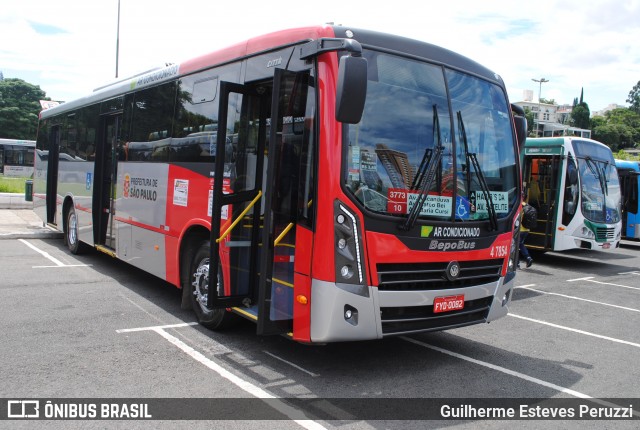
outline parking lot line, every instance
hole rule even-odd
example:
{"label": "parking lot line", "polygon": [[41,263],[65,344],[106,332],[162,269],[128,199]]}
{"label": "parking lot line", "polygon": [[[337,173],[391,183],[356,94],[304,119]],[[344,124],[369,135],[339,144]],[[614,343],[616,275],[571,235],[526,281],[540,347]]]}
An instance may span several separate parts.
{"label": "parking lot line", "polygon": [[623,285],[605,282],[598,281],[596,280],[590,279],[586,281],[589,282],[590,282],[603,285],[608,285],[613,286],[630,289],[636,290],[640,290],[640,288],[636,287],[632,287]]}
{"label": "parking lot line", "polygon": [[[278,399],[278,397],[243,379],[227,370],[218,364],[208,358],[176,337],[166,332],[164,328],[182,327],[194,324],[192,323],[186,323],[167,326],[156,326],[116,330],[117,333],[124,333],[146,331],[152,331],[158,334],[192,358],[217,373],[221,376],[248,393],[258,398],[273,399]],[[300,416],[301,412],[283,402],[278,402],[270,405],[286,416],[291,417]],[[294,419],[292,420],[302,427],[311,430],[327,430],[324,426],[312,420],[304,420]]]}
{"label": "parking lot line", "polygon": [[178,328],[182,327],[195,326],[199,324],[196,322],[192,322],[188,323],[182,323],[165,325],[155,326],[143,327],[127,329],[121,329],[115,331],[119,334],[122,333],[127,333],[143,331],[154,331],[157,329]]}
{"label": "parking lot line", "polygon": [[497,371],[549,388],[579,398],[592,399],[593,397],[583,393],[549,382],[515,371],[490,363],[467,356],[442,348],[408,337],[402,336],[401,338],[407,341],[426,348],[454,357],[466,361]]}
{"label": "parking lot line", "polygon": [[[399,337],[404,340],[429,349],[469,362],[528,381],[578,398],[589,399],[593,402],[600,404],[607,407],[619,407],[619,406],[603,400],[595,398],[586,394],[537,378],[490,363],[467,356],[442,348],[405,336]],[[633,416],[640,416],[640,412],[633,411]]]}
{"label": "parking lot line", "polygon": [[316,377],[321,376],[320,375],[307,370],[293,363],[275,355],[265,350],[263,350],[263,354],[264,353],[291,366],[313,377]]}
{"label": "parking lot line", "polygon": [[635,312],[640,312],[640,309],[631,308],[612,304],[603,302],[600,302],[588,299],[556,293],[540,290],[529,287],[522,286],[518,286],[514,288],[519,288],[526,289],[544,294],[551,295],[577,300],[583,301],[587,302],[616,308],[630,311]]}
{"label": "parking lot line", "polygon": [[57,266],[35,266],[32,268],[40,268],[63,267],[85,267],[89,265],[82,264],[72,265],[68,265],[55,258],[45,251],[41,250],[35,246],[23,239],[17,239],[21,242],[42,255],[46,258],[53,262]]}
{"label": "parking lot line", "polygon": [[635,347],[640,348],[640,344],[632,342],[610,337],[589,332],[560,325],[544,321],[509,313],[508,316],[509,316],[536,323],[546,325],[552,327],[577,333],[606,340],[613,342],[629,345]]}

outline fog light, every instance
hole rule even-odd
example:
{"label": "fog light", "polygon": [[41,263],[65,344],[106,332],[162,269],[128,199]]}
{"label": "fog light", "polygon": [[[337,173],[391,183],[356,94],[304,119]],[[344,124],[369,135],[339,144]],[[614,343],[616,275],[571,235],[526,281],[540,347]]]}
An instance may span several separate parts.
{"label": "fog light", "polygon": [[513,290],[509,289],[504,296],[502,302],[502,304],[503,308],[508,302],[511,294],[511,291]]}
{"label": "fog light", "polygon": [[351,319],[353,315],[352,310],[349,309],[345,311],[345,319]]}
{"label": "fog light", "polygon": [[352,277],[353,275],[353,271],[351,267],[347,265],[344,265],[340,270],[341,276],[346,279],[348,279]]}
{"label": "fog light", "polygon": [[345,217],[343,214],[338,214],[336,220],[339,224],[344,224],[346,218]]}

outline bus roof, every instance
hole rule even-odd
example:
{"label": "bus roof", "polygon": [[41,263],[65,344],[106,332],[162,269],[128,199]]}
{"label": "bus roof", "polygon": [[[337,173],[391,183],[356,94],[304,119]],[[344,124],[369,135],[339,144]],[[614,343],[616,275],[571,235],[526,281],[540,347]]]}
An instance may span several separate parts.
{"label": "bus roof", "polygon": [[528,138],[527,138],[525,142],[525,147],[558,147],[563,146],[567,143],[571,142],[576,141],[590,142],[599,145],[606,146],[606,145],[598,141],[592,139],[574,136],[561,136],[559,137]]}
{"label": "bus roof", "polygon": [[15,145],[20,146],[35,147],[35,141],[29,140],[10,139],[0,138],[0,145]]}
{"label": "bus roof", "polygon": [[628,169],[636,171],[640,171],[640,161],[624,160],[615,159],[616,167],[621,168]]}
{"label": "bus roof", "polygon": [[405,53],[416,58],[420,58],[461,70],[470,72],[503,86],[500,76],[478,63],[452,51],[421,41],[373,31],[340,26],[325,25],[304,27],[284,30],[252,38],[240,43],[176,64],[170,64],[120,80],[99,88],[90,95],[41,111],[41,118],[47,118],[86,105],[92,104],[128,93],[141,88],[153,85],[215,66],[220,65],[252,55],[282,47],[326,37],[352,38],[356,40],[364,47],[380,47],[390,52]]}

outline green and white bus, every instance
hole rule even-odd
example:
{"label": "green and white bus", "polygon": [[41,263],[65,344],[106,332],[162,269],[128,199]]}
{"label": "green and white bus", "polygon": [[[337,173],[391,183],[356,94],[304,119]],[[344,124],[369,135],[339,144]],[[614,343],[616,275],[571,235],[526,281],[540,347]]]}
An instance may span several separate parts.
{"label": "green and white bus", "polygon": [[618,248],[621,237],[621,198],[620,185],[613,155],[609,147],[597,141],[584,138],[566,136],[551,138],[527,138],[524,149],[522,169],[525,192],[528,197],[528,202],[538,210],[538,224],[531,231],[527,238],[526,244],[529,249],[541,251],[560,251],[578,248],[598,250],[606,250]]}

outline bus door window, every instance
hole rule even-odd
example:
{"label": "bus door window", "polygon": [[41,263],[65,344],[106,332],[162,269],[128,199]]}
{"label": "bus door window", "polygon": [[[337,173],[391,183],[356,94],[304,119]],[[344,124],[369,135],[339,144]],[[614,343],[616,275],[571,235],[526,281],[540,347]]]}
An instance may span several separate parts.
{"label": "bus door window", "polygon": [[102,146],[96,159],[95,191],[99,197],[98,198],[97,216],[99,220],[99,229],[96,243],[115,248],[115,238],[113,230],[114,205],[116,189],[117,167],[117,158],[115,152],[117,151],[120,140],[121,124],[121,115],[104,116],[104,124]]}
{"label": "bus door window", "polygon": [[562,224],[567,225],[572,221],[577,209],[579,193],[578,182],[578,172],[575,160],[570,154],[567,159],[565,184],[563,201]]}
{"label": "bus door window", "polygon": [[309,151],[307,147],[310,140],[307,124],[308,92],[310,75],[306,72],[299,73],[286,73],[280,81],[280,93],[278,97],[278,114],[276,126],[276,154],[272,155],[270,162],[274,164],[274,176],[271,207],[274,243],[273,252],[271,303],[269,313],[271,320],[288,320],[292,318],[295,249],[296,241],[296,229],[300,215],[307,213],[312,201],[310,195],[312,188],[308,182],[309,178],[308,164]]}

